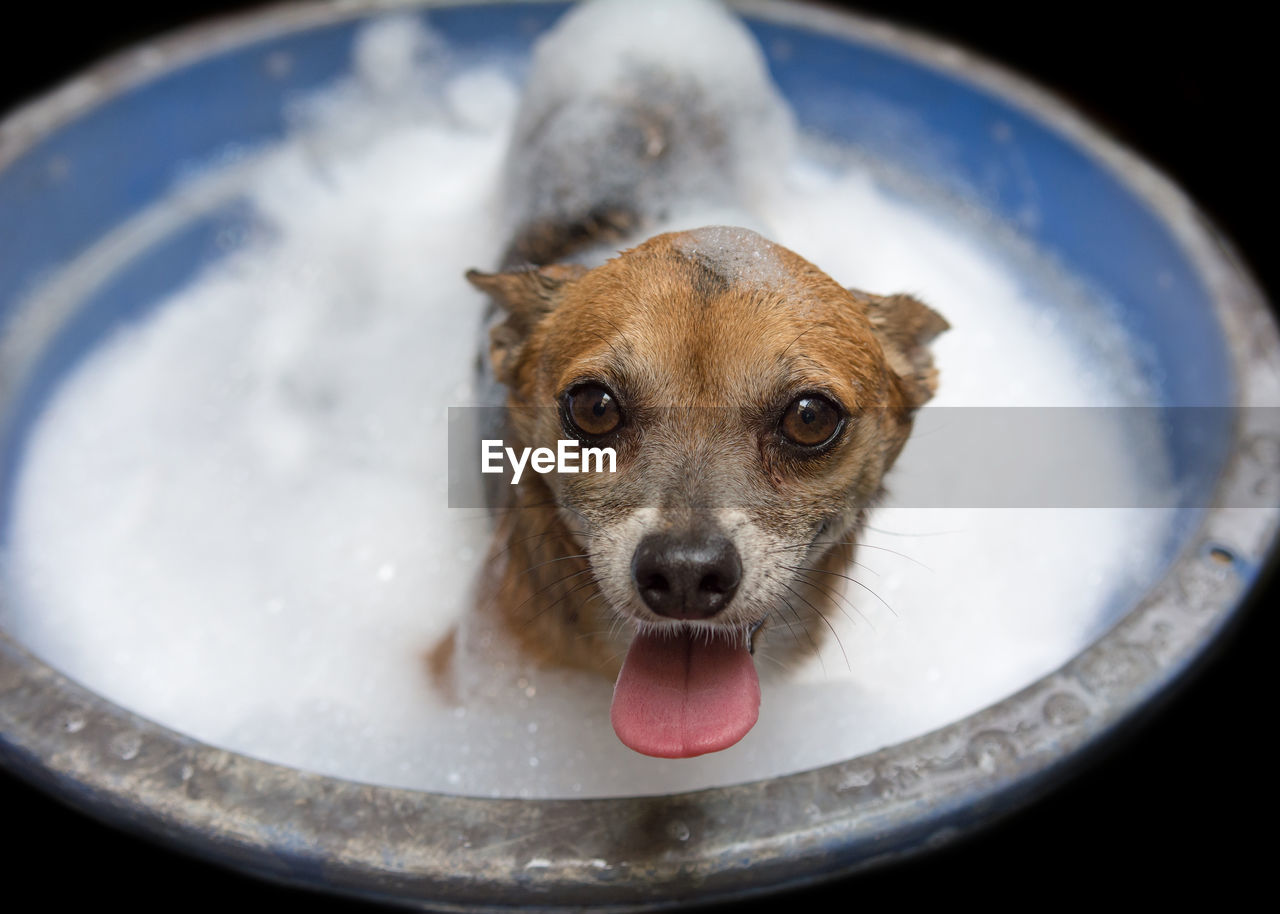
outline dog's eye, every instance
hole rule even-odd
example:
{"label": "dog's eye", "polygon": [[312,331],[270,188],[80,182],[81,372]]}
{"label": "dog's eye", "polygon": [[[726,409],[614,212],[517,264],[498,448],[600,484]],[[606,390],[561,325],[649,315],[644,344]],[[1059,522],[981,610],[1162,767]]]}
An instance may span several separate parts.
{"label": "dog's eye", "polygon": [[569,421],[578,432],[590,437],[599,437],[609,434],[618,428],[622,420],[621,411],[614,396],[604,387],[594,384],[587,384],[574,389],[567,394],[565,400],[565,412]]}
{"label": "dog's eye", "polygon": [[825,444],[835,437],[843,425],[843,416],[840,410],[830,399],[814,394],[807,394],[796,398],[788,407],[781,420],[781,432],[792,443],[805,447],[815,447]]}

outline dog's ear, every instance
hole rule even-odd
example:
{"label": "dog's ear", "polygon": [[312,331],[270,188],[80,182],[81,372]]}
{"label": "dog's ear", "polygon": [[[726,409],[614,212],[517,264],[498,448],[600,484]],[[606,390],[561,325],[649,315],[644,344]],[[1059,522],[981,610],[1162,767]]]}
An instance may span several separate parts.
{"label": "dog's ear", "polygon": [[913,408],[923,406],[937,390],[937,371],[927,344],[951,326],[941,315],[914,297],[903,294],[880,296],[850,288],[851,294],[866,306],[867,315],[891,367],[904,383],[904,389]]}
{"label": "dog's ear", "polygon": [[475,287],[489,295],[492,300],[507,316],[490,329],[490,356],[495,378],[504,383],[509,383],[513,359],[534,327],[559,304],[566,286],[588,271],[583,266],[554,264],[542,267],[533,267],[512,271],[488,274],[471,269],[465,276]]}

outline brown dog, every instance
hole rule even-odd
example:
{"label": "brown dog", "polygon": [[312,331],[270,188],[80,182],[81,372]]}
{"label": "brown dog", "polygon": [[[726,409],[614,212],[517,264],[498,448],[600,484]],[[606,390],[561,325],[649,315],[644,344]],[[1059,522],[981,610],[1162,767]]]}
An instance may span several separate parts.
{"label": "brown dog", "polygon": [[[704,125],[695,135],[714,138],[717,111],[683,110],[638,83],[628,95],[611,97],[619,113],[606,132],[637,137],[621,172],[639,177],[595,206],[557,218],[525,210],[506,259],[534,264],[468,278],[498,307],[488,349],[493,375],[506,389],[509,446],[554,448],[563,439],[617,451],[616,473],[526,474],[503,507],[479,589],[477,611],[539,663],[572,665],[618,676],[611,719],[623,743],[650,756],[685,757],[722,749],[739,740],[757,720],[760,692],[752,655],[761,643],[773,654],[808,649],[825,627],[861,526],[911,428],[913,413],[934,393],[938,379],[926,344],[948,326],[933,310],[907,295],[879,296],[845,288],[794,253],[746,229],[718,226],[661,234],[594,267],[559,261],[662,220],[646,209],[645,188],[674,167],[666,154],[683,118]],[[527,135],[513,145],[513,156],[553,161]],[[520,174],[538,173],[523,160]]]}

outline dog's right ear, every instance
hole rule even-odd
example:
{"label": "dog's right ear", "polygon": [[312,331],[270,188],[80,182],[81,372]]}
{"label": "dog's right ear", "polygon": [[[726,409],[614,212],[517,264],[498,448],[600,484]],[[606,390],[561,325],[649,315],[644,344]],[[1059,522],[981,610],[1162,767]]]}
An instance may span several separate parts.
{"label": "dog's right ear", "polygon": [[490,357],[495,377],[502,383],[509,383],[516,356],[534,327],[559,304],[566,286],[587,272],[587,268],[577,265],[555,264],[492,274],[471,270],[465,276],[475,287],[489,295],[492,301],[505,312],[506,318],[490,329]]}
{"label": "dog's right ear", "polygon": [[937,392],[938,374],[928,344],[951,326],[941,315],[914,297],[903,294],[881,296],[850,288],[849,292],[864,305],[873,330],[882,346],[890,367],[899,376],[912,409],[920,407]]}

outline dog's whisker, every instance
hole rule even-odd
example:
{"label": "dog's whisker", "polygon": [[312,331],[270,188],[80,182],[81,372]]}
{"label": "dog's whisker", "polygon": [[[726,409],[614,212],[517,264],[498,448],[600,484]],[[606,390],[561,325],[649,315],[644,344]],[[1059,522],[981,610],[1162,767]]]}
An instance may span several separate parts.
{"label": "dog's whisker", "polygon": [[903,558],[917,566],[921,567],[932,575],[933,569],[917,558],[912,557],[907,554],[896,549],[891,549],[884,545],[877,545],[873,543],[853,543],[860,549],[875,549],[879,552],[886,552],[892,556]]}
{"label": "dog's whisker", "polygon": [[[775,554],[779,552],[805,550],[814,546],[850,546],[863,549],[869,549],[887,552],[911,562],[932,573],[934,571],[931,567],[909,555],[886,547],[855,540],[838,540],[836,541],[806,541],[769,550],[764,554]],[[854,561],[849,564],[860,567],[878,575],[879,572],[862,563]]]}
{"label": "dog's whisker", "polygon": [[841,578],[861,587],[873,596],[897,618],[897,613],[887,601],[864,583],[846,574],[808,566],[785,566],[797,572],[819,573]]}
{"label": "dog's whisker", "polygon": [[[821,654],[819,649],[802,617],[786,598],[779,594],[778,596],[788,608],[808,640],[815,654],[821,662]],[[787,586],[787,582],[781,577],[771,572],[766,575],[766,579],[774,583]],[[788,631],[795,637],[791,623],[779,614],[780,617],[788,627]],[[798,647],[799,642],[797,637],[796,642]]]}
{"label": "dog's whisker", "polygon": [[810,579],[807,575],[814,574],[823,574],[838,577],[856,584],[874,595],[892,612],[892,608],[886,603],[866,585],[847,575],[809,566],[783,566],[793,571],[798,575],[806,575],[803,579],[807,585],[820,589],[829,594],[835,599],[842,600],[864,620],[870,625],[870,621],[854,603],[845,591],[844,585],[840,585],[838,589],[820,580]]}
{"label": "dog's whisker", "polygon": [[521,603],[514,607],[511,611],[513,615],[526,605],[532,600],[554,587],[567,581],[585,574],[592,573],[589,567],[565,575],[553,581],[527,597]]}
{"label": "dog's whisker", "polygon": [[[783,552],[801,552],[816,546],[851,546],[855,547],[862,545],[856,541],[804,541],[804,542],[778,547],[763,551],[763,555],[772,555]],[[848,564],[859,567],[879,577],[880,571],[855,560],[851,560]]]}
{"label": "dog's whisker", "polygon": [[851,672],[852,668],[847,653],[839,636],[836,630],[824,613],[808,599],[798,592],[788,584],[784,582],[784,586],[813,610],[828,626],[836,640],[846,664],[847,669]]}
{"label": "dog's whisker", "polygon": [[[776,614],[779,620],[785,625],[790,635],[798,648],[801,642],[795,632],[794,627],[791,621],[775,610],[772,614]],[[801,622],[802,629],[804,629],[803,623]],[[800,622],[799,618],[797,616],[797,622]],[[805,630],[806,635],[809,633]],[[815,651],[816,653],[816,644]]]}
{"label": "dog's whisker", "polygon": [[958,530],[926,531],[922,532],[905,532],[891,531],[884,528],[866,524],[865,529],[885,535],[908,538],[919,538],[950,535],[954,535],[964,531]]}
{"label": "dog's whisker", "polygon": [[[875,625],[870,620],[844,591],[843,585],[838,589],[832,587],[820,580],[815,580],[806,577],[802,578],[805,585],[819,589],[832,597],[836,601],[835,605],[852,624],[856,624],[846,611],[840,605],[840,600],[862,619],[872,630],[876,631]],[[797,574],[806,574],[809,569],[800,569]]]}
{"label": "dog's whisker", "polygon": [[[784,600],[789,610],[809,642],[815,656],[822,662],[821,654],[808,629],[799,615],[789,602]],[[795,632],[795,628],[791,621],[778,612],[779,618],[787,628],[788,632],[798,647],[800,646],[800,640]]]}
{"label": "dog's whisker", "polygon": [[568,538],[584,537],[585,538],[604,538],[604,534],[585,531],[574,531],[565,529],[557,530],[552,530],[549,528],[555,525],[555,520],[553,519],[542,532],[519,540],[515,540],[514,543],[519,543],[528,540],[549,536],[558,536]]}
{"label": "dog's whisker", "polygon": [[568,590],[550,603],[540,609],[530,617],[525,620],[525,624],[530,624],[542,615],[585,587],[593,586],[597,583],[593,577],[585,581],[581,582]]}
{"label": "dog's whisker", "polygon": [[783,671],[790,672],[792,668],[779,658],[771,655],[766,652],[760,652],[755,656],[760,660],[766,660],[773,664]]}
{"label": "dog's whisker", "polygon": [[[535,540],[551,537],[573,538],[575,534],[569,531],[547,531],[511,541],[502,549],[492,554],[491,561],[501,558],[516,546]],[[591,537],[598,535],[588,533],[580,535]],[[544,543],[535,548],[541,548]]]}
{"label": "dog's whisker", "polygon": [[834,604],[852,625],[858,624],[840,604],[841,602],[851,610],[874,632],[878,631],[874,623],[844,591],[843,587],[835,589],[820,581],[812,580],[805,576],[804,582],[811,586],[815,586],[832,595],[838,602]]}
{"label": "dog's whisker", "polygon": [[800,625],[813,650],[814,656],[818,659],[824,678],[827,674],[825,667],[825,661],[819,648],[797,610],[784,595],[779,594],[779,597],[787,607]]}
{"label": "dog's whisker", "polygon": [[590,559],[590,553],[577,553],[558,557],[533,565],[521,571],[520,576],[533,572],[540,568],[556,563],[578,559]]}
{"label": "dog's whisker", "polygon": [[[579,632],[574,636],[574,640],[577,641],[600,638],[604,638],[611,642],[617,636],[616,627],[616,620],[611,620],[610,624],[606,627],[597,627]],[[596,593],[588,597],[586,601],[582,604],[584,608],[594,599],[600,595],[598,590]]]}
{"label": "dog's whisker", "polygon": [[624,660],[626,655],[626,650],[614,652],[606,656],[607,665],[611,666],[612,665],[620,660]]}
{"label": "dog's whisker", "polygon": [[[580,608],[584,610],[588,608],[596,600],[604,600],[603,592],[598,588],[583,601]],[[608,629],[597,628],[578,636],[583,637],[599,635],[613,635]]]}

